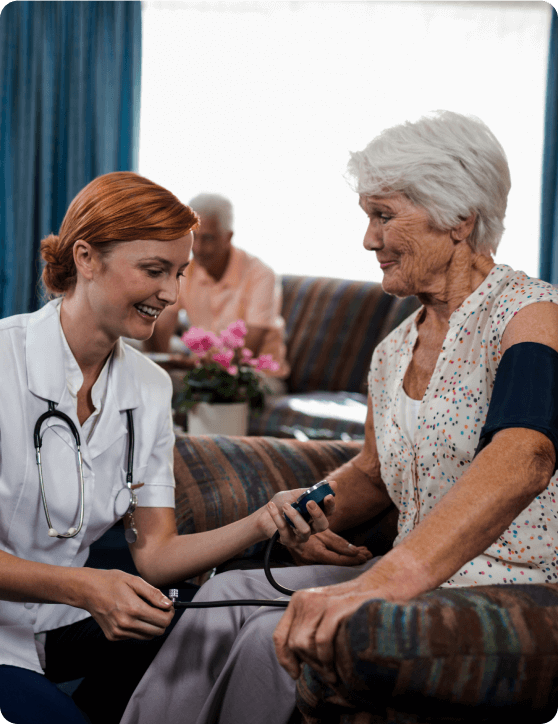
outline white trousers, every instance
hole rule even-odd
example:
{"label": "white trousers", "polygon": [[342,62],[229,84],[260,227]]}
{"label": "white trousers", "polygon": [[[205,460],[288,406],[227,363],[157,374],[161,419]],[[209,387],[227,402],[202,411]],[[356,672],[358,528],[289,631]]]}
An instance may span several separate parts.
{"label": "white trousers", "polygon": [[[295,683],[280,665],[275,654],[272,635],[285,609],[254,606],[237,606],[186,610],[137,687],[125,711],[121,724],[287,724],[295,706]],[[224,572],[209,580],[195,596],[194,601],[242,599],[275,599],[283,596],[268,583],[263,570]],[[292,590],[343,582],[355,578],[376,562],[377,558],[360,566],[352,567],[330,566],[307,566],[273,569],[272,573],[278,583]]]}

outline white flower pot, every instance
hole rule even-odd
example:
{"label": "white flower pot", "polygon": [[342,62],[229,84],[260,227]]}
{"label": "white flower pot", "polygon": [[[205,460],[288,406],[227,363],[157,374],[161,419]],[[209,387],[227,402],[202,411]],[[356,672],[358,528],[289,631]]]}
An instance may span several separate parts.
{"label": "white flower pot", "polygon": [[247,402],[231,403],[215,403],[199,402],[192,410],[188,411],[188,435],[217,435],[242,436],[247,434],[248,426],[249,407]]}

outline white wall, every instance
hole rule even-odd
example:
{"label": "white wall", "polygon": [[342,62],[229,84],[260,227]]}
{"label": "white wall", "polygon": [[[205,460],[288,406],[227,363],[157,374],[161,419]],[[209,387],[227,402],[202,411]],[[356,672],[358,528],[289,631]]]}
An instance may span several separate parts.
{"label": "white wall", "polygon": [[542,2],[411,2],[259,2],[237,3],[144,2],[140,172],[171,189],[184,202],[201,191],[215,191],[231,197],[236,209],[236,244],[266,260],[278,273],[296,273],[376,280],[382,279],[374,256],[361,248],[366,219],[343,176],[350,150],[360,150],[385,127],[442,107],[479,116],[490,126],[508,153],[513,183],[506,222],[507,230],[496,259],[538,277],[540,179],[550,6]]}

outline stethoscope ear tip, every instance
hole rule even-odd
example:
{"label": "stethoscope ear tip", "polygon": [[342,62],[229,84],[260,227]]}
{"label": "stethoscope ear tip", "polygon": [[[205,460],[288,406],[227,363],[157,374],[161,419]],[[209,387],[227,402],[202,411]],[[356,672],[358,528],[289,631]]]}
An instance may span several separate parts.
{"label": "stethoscope ear tip", "polygon": [[58,532],[53,528],[49,528],[48,533],[49,536],[52,537],[58,537]]}

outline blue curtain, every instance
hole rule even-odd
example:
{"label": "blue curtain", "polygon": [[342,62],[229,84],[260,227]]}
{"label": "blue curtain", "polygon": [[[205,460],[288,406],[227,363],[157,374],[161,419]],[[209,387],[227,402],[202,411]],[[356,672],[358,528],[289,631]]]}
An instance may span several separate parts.
{"label": "blue curtain", "polygon": [[556,9],[551,7],[552,16],[549,55],[545,124],[545,139],[543,157],[543,170],[541,216],[541,242],[540,265],[540,278],[553,284],[558,284],[558,17]]}
{"label": "blue curtain", "polygon": [[137,169],[141,59],[141,2],[92,2],[13,2],[5,7],[0,16],[0,317],[32,311],[43,302],[39,247],[41,238],[52,232],[57,233],[68,205],[77,192],[96,176],[109,172]]}

